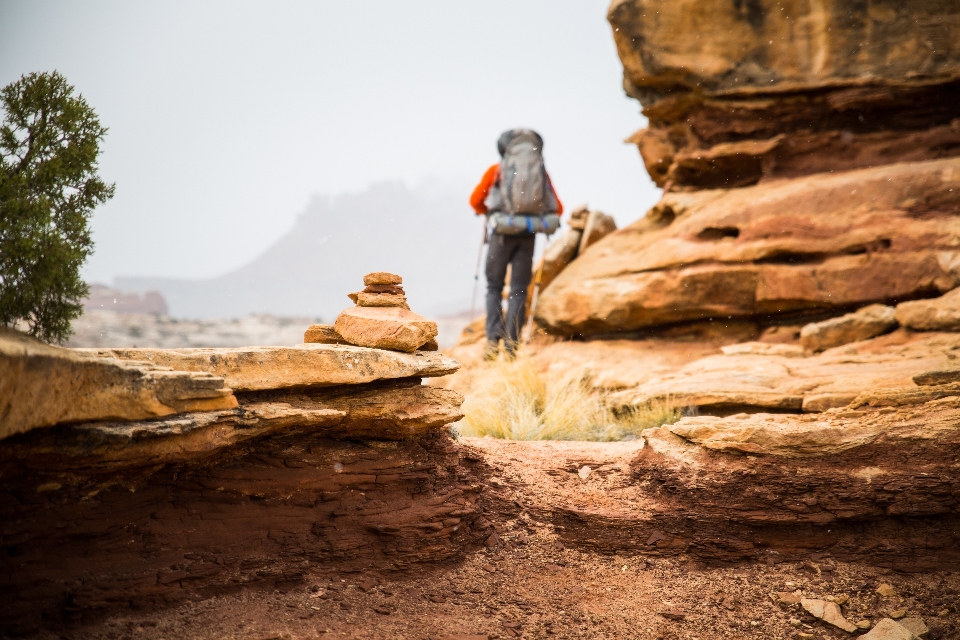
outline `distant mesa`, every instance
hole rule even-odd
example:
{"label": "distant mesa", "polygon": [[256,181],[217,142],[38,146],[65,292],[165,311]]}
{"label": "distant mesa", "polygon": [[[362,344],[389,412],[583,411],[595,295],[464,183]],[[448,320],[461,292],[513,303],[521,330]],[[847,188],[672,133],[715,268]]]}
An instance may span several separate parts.
{"label": "distant mesa", "polygon": [[130,293],[99,284],[90,284],[89,296],[82,301],[85,311],[102,310],[120,313],[152,314],[165,316],[169,314],[169,308],[163,295],[158,291],[153,290],[142,293]]}
{"label": "distant mesa", "polygon": [[342,306],[344,292],[355,291],[357,275],[369,272],[370,256],[375,256],[381,269],[403,274],[411,284],[405,293],[414,305],[431,315],[447,315],[469,307],[479,222],[470,213],[463,196],[466,187],[434,183],[427,189],[411,189],[399,183],[380,183],[359,192],[330,198],[316,197],[308,203],[288,233],[240,267],[219,276],[202,279],[119,277],[111,284],[122,290],[131,292],[160,291],[169,304],[170,314],[178,318],[224,318],[266,313],[282,316],[335,318]]}

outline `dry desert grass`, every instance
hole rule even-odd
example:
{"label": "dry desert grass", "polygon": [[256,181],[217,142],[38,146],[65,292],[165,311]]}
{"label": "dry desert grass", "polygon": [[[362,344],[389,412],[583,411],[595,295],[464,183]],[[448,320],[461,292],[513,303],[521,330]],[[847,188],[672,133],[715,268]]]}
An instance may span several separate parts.
{"label": "dry desert grass", "polygon": [[468,395],[463,407],[465,418],[455,426],[459,435],[480,437],[485,436],[516,440],[574,440],[615,441],[637,436],[644,429],[674,422],[682,415],[681,410],[668,402],[658,402],[636,407],[614,410],[607,401],[607,394],[591,385],[588,377],[538,372],[528,355],[521,352],[515,359],[499,357],[496,361],[486,363],[473,392]]}

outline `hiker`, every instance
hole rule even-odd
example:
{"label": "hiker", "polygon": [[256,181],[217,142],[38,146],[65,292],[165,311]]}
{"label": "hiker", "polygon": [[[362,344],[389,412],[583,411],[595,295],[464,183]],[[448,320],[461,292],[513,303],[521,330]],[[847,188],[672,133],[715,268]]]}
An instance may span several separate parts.
{"label": "hiker", "polygon": [[[527,290],[531,280],[536,232],[551,234],[558,228],[562,207],[544,167],[542,152],[543,142],[539,134],[529,129],[511,129],[500,135],[497,145],[501,161],[488,169],[470,197],[470,204],[478,215],[487,215],[488,247],[485,272],[487,282],[485,331],[487,344],[484,354],[485,359],[495,359],[502,339],[507,356],[515,355],[526,310]],[[511,269],[510,292],[505,322],[502,309],[502,296],[508,264]]]}

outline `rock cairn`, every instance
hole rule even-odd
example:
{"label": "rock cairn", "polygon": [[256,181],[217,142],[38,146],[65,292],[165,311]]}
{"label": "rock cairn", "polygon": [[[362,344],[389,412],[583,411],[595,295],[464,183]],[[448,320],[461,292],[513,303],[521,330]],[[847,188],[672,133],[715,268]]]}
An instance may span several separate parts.
{"label": "rock cairn", "polygon": [[435,339],[438,331],[436,324],[411,311],[408,306],[400,275],[384,272],[372,272],[363,277],[365,289],[347,295],[357,306],[341,311],[334,325],[311,325],[304,334],[304,343],[344,344],[406,352],[438,350],[438,345]]}

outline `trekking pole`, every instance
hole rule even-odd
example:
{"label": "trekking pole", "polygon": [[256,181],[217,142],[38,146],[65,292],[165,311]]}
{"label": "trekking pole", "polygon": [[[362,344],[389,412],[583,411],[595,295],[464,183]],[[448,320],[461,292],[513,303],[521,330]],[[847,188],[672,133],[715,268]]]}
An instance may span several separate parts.
{"label": "trekking pole", "polygon": [[486,219],[484,219],[483,231],[481,244],[478,250],[474,279],[474,282],[470,313],[468,326],[472,325],[475,314],[476,299],[479,281],[479,273],[481,264],[483,249],[488,240],[487,233],[488,233]]}

